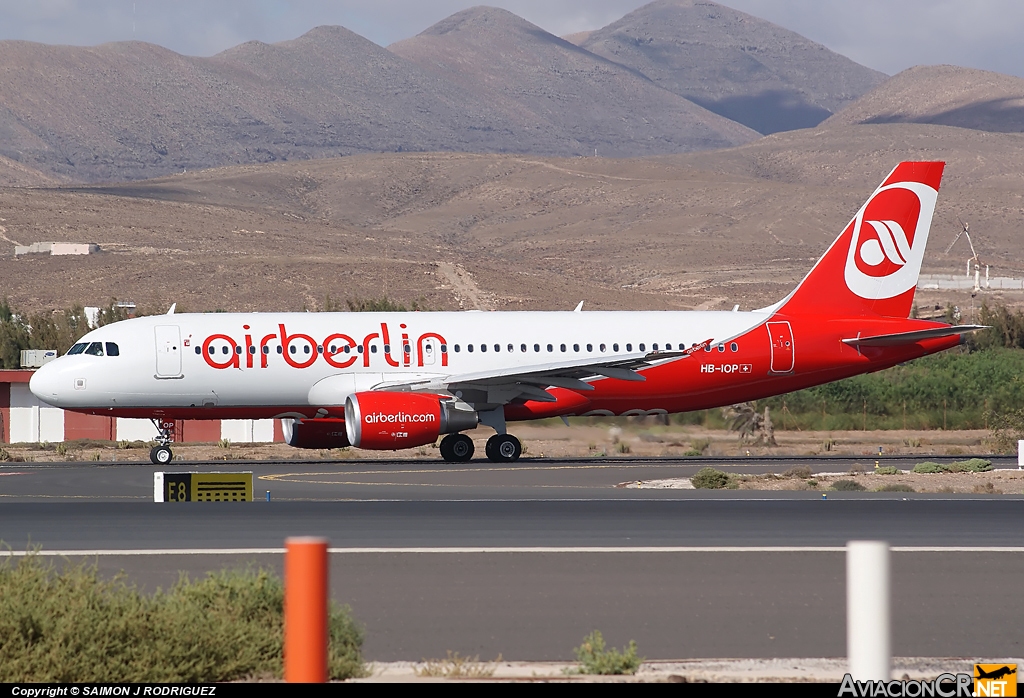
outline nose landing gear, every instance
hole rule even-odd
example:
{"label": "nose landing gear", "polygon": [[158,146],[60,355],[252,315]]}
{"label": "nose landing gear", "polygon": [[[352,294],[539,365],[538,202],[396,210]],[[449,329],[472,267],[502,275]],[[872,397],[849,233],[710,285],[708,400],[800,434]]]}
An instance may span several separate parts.
{"label": "nose landing gear", "polygon": [[174,430],[174,422],[155,419],[151,420],[158,431],[158,436],[156,439],[158,445],[152,448],[150,452],[150,458],[152,463],[158,465],[165,465],[169,463],[173,460],[173,453],[169,445],[173,442]]}

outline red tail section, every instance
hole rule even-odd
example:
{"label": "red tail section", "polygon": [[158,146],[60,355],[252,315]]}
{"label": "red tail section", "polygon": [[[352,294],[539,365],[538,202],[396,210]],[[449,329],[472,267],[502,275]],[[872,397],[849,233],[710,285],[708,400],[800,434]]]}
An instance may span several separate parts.
{"label": "red tail section", "polygon": [[779,312],[787,315],[852,316],[868,315],[901,318],[909,316],[927,241],[940,182],[945,162],[903,162],[894,169],[862,207],[843,232],[794,291],[781,305]]}

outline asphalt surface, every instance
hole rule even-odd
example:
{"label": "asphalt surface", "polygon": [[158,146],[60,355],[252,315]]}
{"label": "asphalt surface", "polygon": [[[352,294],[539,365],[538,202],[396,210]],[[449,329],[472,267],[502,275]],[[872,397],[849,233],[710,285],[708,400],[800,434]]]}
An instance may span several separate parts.
{"label": "asphalt surface", "polygon": [[[808,467],[813,472],[847,472],[854,468],[872,470],[876,461],[873,457],[760,458],[616,458],[563,460],[523,459],[513,465],[497,465],[481,459],[467,464],[450,464],[428,460],[379,461],[371,460],[307,461],[256,461],[178,462],[160,468],[147,462],[93,463],[17,463],[0,466],[0,503],[20,501],[151,501],[154,471],[183,472],[252,471],[256,478],[256,497],[263,500],[268,489],[273,500],[324,501],[390,499],[410,500],[493,499],[676,499],[679,490],[640,490],[615,487],[624,483],[645,480],[689,477],[705,466],[743,474],[783,473],[793,467]],[[923,458],[885,457],[881,464],[909,468]],[[995,467],[1017,467],[1015,458],[992,457]],[[942,462],[957,458],[928,458]]]}
{"label": "asphalt surface", "polygon": [[[183,470],[254,470],[260,490],[272,490],[272,502],[161,504],[151,502],[153,465],[11,464],[0,468],[0,538],[14,551],[89,551],[68,559],[94,561],[105,576],[121,571],[146,590],[173,585],[182,570],[195,577],[224,568],[259,566],[281,572],[283,539],[293,535],[325,535],[332,547],[331,592],[366,627],[365,658],[383,661],[444,657],[449,650],[483,659],[570,660],[584,635],[597,628],[617,647],[633,639],[648,658],[842,656],[845,652],[845,543],[852,539],[883,539],[893,544],[893,652],[902,656],[1022,656],[1019,621],[1024,615],[1024,496],[853,493],[785,492],[642,490],[614,486],[627,481],[689,476],[709,461],[617,460],[609,461],[527,461],[515,466],[449,466],[423,461],[373,461],[187,464]],[[757,473],[808,464],[817,472],[843,472],[869,458],[740,462],[714,466]]]}

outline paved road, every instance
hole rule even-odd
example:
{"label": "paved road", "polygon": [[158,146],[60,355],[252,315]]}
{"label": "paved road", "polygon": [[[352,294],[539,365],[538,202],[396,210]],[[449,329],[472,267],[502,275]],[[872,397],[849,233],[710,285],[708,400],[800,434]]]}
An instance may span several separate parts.
{"label": "paved road", "polygon": [[[706,463],[667,461],[526,463],[517,468],[496,468],[484,463],[452,469],[424,462],[245,465],[270,480],[274,501],[239,504],[151,504],[153,466],[45,466],[22,464],[0,468],[0,537],[17,552],[34,543],[46,550],[114,551],[90,557],[105,575],[123,570],[146,589],[171,586],[183,570],[194,576],[222,568],[255,565],[281,570],[281,546],[286,535],[325,535],[332,543],[332,597],[349,605],[367,630],[365,657],[379,661],[443,657],[450,650],[487,659],[568,659],[585,634],[599,628],[618,647],[635,638],[642,654],[652,658],[838,656],[845,653],[844,556],[839,546],[853,538],[882,538],[898,546],[925,546],[927,550],[893,552],[894,653],[905,656],[1023,656],[1019,623],[1024,614],[1024,498],[1017,496],[910,495],[854,493],[768,493],[632,490],[613,486],[629,480],[685,476]],[[852,463],[828,460],[816,470],[841,471]],[[739,464],[760,472],[786,469],[761,462]],[[196,469],[225,469],[223,463]],[[994,545],[1014,550],[983,550]]]}
{"label": "paved road", "polygon": [[[257,477],[257,495],[262,498],[269,489],[274,500],[432,499],[628,499],[675,498],[677,491],[639,490],[614,487],[630,481],[689,477],[705,465],[745,474],[782,473],[792,467],[805,466],[816,472],[848,472],[852,468],[873,469],[874,458],[829,458],[683,459],[588,459],[568,460],[524,459],[509,467],[480,460],[463,466],[430,461],[373,461],[369,460],[254,462],[177,463],[171,468],[135,463],[115,463],[7,464],[0,468],[0,502],[62,500],[139,501],[152,499],[153,472],[160,470],[199,471],[252,470]],[[883,461],[906,469],[920,459],[888,458]],[[1014,458],[994,458],[996,467],[1016,467]]]}

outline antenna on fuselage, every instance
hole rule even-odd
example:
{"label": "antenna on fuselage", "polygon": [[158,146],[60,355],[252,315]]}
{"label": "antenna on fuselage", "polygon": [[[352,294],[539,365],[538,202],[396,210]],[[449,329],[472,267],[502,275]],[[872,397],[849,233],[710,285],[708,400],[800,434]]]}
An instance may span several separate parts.
{"label": "antenna on fuselage", "polygon": [[167,313],[167,315],[173,315],[175,312],[176,306],[176,302],[170,306],[170,307]]}

